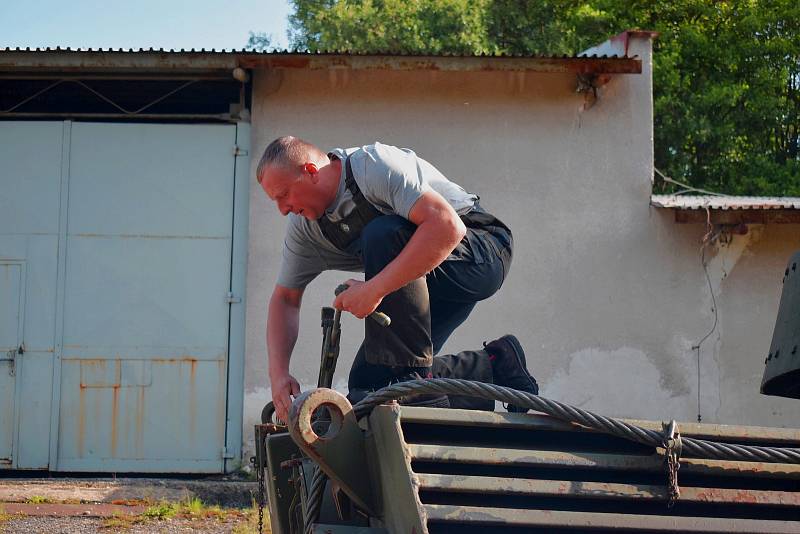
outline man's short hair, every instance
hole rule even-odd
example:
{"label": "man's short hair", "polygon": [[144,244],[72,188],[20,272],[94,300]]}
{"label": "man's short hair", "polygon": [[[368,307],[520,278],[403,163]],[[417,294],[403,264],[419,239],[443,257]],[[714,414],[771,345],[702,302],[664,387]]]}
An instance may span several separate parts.
{"label": "man's short hair", "polygon": [[310,156],[315,159],[322,153],[315,145],[294,136],[282,136],[272,141],[266,148],[260,160],[256,170],[256,177],[258,182],[261,183],[264,170],[269,166],[277,166],[289,169],[299,166],[307,162]]}

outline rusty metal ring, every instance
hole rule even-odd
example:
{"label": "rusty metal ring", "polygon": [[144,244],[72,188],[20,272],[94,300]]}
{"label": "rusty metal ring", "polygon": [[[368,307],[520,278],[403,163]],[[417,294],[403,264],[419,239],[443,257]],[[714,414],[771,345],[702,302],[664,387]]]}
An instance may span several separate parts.
{"label": "rusty metal ring", "polygon": [[[342,428],[346,417],[354,418],[351,405],[343,395],[333,390],[321,388],[308,391],[299,395],[291,405],[288,419],[290,431],[295,439],[299,438],[308,445],[312,445],[320,441],[326,441],[334,439]],[[326,430],[321,436],[317,431],[315,423],[319,423],[320,413],[320,408],[326,408],[329,416],[329,422]]]}

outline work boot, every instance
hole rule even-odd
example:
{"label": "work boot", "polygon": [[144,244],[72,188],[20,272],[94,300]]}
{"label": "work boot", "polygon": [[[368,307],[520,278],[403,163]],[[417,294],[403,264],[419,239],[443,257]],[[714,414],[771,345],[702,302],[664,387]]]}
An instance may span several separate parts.
{"label": "work boot", "polygon": [[[536,381],[528,371],[525,354],[519,341],[515,336],[508,334],[498,339],[484,344],[484,349],[489,355],[492,367],[495,384],[538,395],[538,385]],[[518,413],[526,413],[528,409],[508,404],[507,411]]]}

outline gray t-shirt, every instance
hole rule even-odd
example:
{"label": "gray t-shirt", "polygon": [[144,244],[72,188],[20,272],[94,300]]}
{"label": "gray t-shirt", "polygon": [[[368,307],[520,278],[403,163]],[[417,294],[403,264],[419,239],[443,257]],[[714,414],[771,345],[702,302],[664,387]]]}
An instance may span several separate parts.
{"label": "gray t-shirt", "polygon": [[[334,223],[348,216],[355,206],[351,194],[345,187],[345,168],[344,161],[349,155],[355,181],[365,198],[383,214],[397,214],[407,219],[412,208],[422,194],[431,190],[438,192],[460,215],[469,212],[478,198],[449,180],[432,165],[411,150],[377,143],[358,148],[334,149],[329,153],[342,160],[342,173],[336,198],[324,214]],[[324,270],[335,270],[363,272],[363,264],[359,257],[339,250],[330,243],[321,231],[318,223],[295,214],[289,213],[281,266],[277,282],[281,286],[292,288],[303,288]]]}

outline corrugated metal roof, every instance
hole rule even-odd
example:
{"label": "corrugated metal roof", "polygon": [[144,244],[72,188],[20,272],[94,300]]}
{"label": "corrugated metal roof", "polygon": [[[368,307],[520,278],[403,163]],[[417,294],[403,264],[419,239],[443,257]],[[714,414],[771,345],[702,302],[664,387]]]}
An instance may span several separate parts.
{"label": "corrugated metal roof", "polygon": [[770,197],[748,196],[721,196],[699,195],[651,195],[651,205],[656,207],[689,210],[705,210],[706,208],[716,210],[772,210],[781,209],[800,210],[800,197]]}
{"label": "corrugated metal roof", "polygon": [[148,53],[171,54],[240,55],[258,55],[262,56],[285,55],[308,55],[317,56],[336,55],[371,56],[439,57],[447,57],[470,58],[476,57],[548,59],[552,60],[565,59],[615,59],[626,60],[638,58],[634,56],[612,54],[591,54],[581,53],[572,55],[520,54],[472,54],[442,53],[435,54],[427,53],[411,53],[388,50],[369,52],[363,52],[347,50],[321,50],[317,51],[304,49],[259,51],[248,49],[218,49],[193,48],[189,49],[141,48],[120,48],[44,47],[4,47],[0,52],[58,53]]}
{"label": "corrugated metal roof", "polygon": [[344,52],[282,51],[257,52],[248,50],[182,49],[177,51],[160,48],[120,49],[77,49],[56,47],[27,49],[19,48],[0,49],[0,71],[12,76],[20,73],[77,72],[190,72],[234,69],[238,67],[249,69],[308,69],[396,70],[469,71],[479,72],[500,71],[591,74],[638,74],[642,72],[642,59],[612,55],[539,56],[507,55],[434,55],[390,53],[374,54]]}

